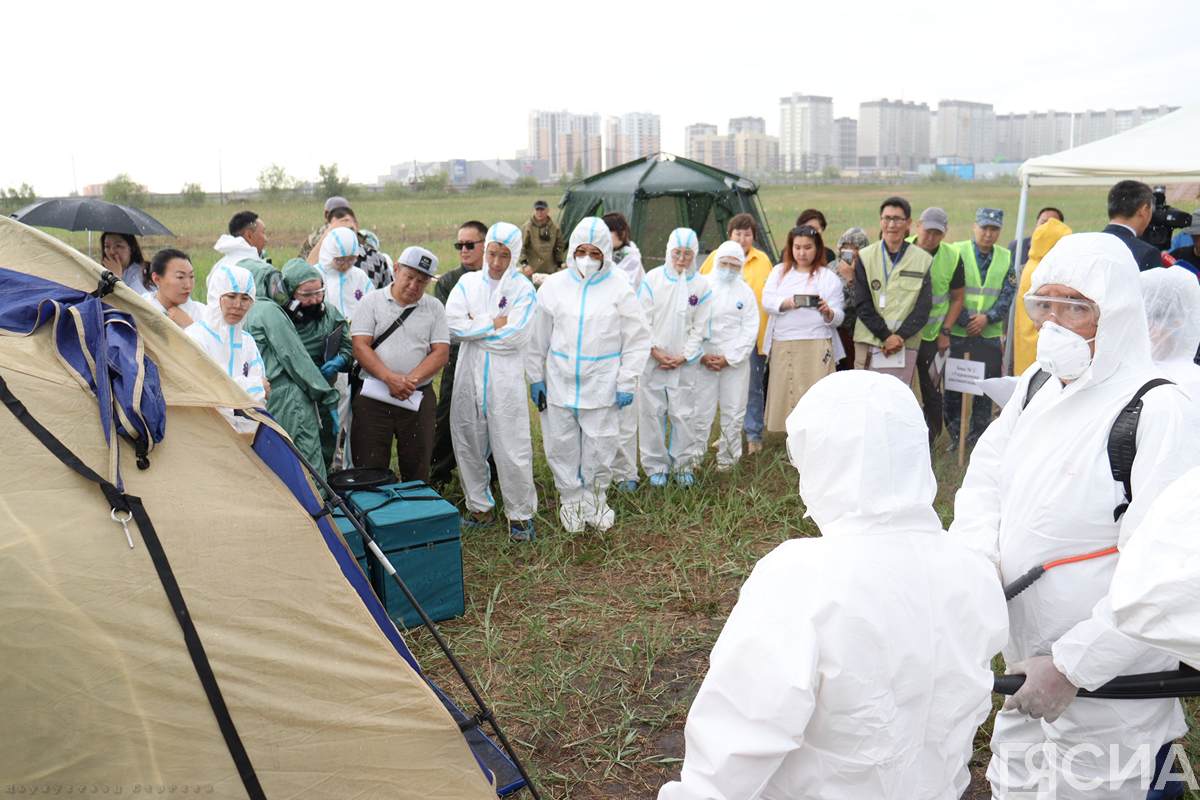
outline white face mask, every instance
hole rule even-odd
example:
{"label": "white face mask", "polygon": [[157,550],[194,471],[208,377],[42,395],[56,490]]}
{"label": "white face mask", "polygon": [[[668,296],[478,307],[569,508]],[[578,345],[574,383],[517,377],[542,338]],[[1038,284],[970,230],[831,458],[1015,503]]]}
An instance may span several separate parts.
{"label": "white face mask", "polygon": [[741,270],[727,268],[720,265],[716,271],[717,282],[721,284],[730,284],[737,280]]}
{"label": "white face mask", "polygon": [[1052,321],[1046,321],[1042,326],[1038,336],[1037,349],[1037,360],[1042,367],[1055,377],[1066,380],[1075,380],[1085,372],[1092,362],[1092,353],[1088,342],[1093,342],[1094,338],[1086,340],[1079,335]]}
{"label": "white face mask", "polygon": [[576,266],[586,279],[599,271],[603,261],[589,256],[580,258],[576,258]]}

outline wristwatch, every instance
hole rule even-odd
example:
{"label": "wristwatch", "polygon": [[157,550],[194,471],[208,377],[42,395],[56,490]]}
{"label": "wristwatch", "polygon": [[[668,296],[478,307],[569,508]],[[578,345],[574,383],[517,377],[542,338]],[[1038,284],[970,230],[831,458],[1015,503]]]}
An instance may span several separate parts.
{"label": "wristwatch", "polygon": [[947,327],[942,327],[941,332],[942,335],[946,336],[950,336],[951,334],[951,328]]}

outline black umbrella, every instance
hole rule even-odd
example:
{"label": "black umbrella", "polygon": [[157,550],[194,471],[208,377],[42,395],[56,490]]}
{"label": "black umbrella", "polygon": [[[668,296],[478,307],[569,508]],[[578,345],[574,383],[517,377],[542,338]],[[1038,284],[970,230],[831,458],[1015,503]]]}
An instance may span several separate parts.
{"label": "black umbrella", "polygon": [[32,226],[57,228],[75,231],[113,232],[139,236],[156,235],[175,236],[172,232],[158,221],[141,210],[89,197],[72,197],[39,201],[25,207],[12,214],[13,218]]}

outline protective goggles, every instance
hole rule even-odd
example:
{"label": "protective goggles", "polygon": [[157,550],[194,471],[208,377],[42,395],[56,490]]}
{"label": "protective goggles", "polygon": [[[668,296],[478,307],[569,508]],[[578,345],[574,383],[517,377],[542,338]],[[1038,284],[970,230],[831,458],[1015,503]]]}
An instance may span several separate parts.
{"label": "protective goggles", "polygon": [[1053,317],[1057,323],[1069,328],[1078,328],[1098,324],[1099,310],[1093,301],[1068,298],[1050,297],[1030,293],[1023,296],[1025,308],[1029,317],[1038,326]]}

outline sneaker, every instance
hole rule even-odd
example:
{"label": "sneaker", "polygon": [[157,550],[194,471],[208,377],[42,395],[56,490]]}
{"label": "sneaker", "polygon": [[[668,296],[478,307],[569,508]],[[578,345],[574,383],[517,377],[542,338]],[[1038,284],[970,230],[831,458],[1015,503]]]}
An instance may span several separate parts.
{"label": "sneaker", "polygon": [[515,542],[530,542],[535,540],[535,528],[532,520],[523,520],[519,521],[511,521],[509,526],[510,530],[510,541]]}
{"label": "sneaker", "polygon": [[624,493],[630,493],[634,492],[638,489],[639,485],[638,481],[635,479],[628,479],[617,483],[617,489]]}
{"label": "sneaker", "polygon": [[474,530],[485,528],[494,524],[495,520],[492,514],[488,512],[480,513],[471,512],[462,516],[462,525],[465,529]]}
{"label": "sneaker", "polygon": [[746,450],[747,455],[754,455],[762,451],[763,446],[761,441],[747,441]]}
{"label": "sneaker", "polygon": [[650,476],[650,482],[651,486],[659,488],[667,486],[668,480],[668,473],[657,473]]}
{"label": "sneaker", "polygon": [[694,475],[691,471],[677,473],[675,476],[675,481],[677,485],[684,487],[690,487],[694,485],[695,481]]}

